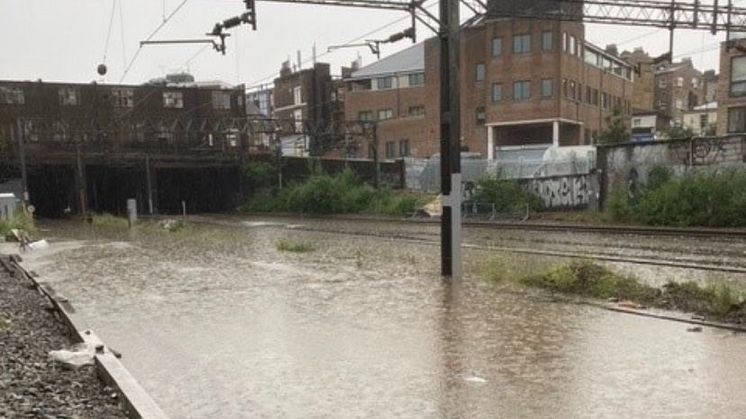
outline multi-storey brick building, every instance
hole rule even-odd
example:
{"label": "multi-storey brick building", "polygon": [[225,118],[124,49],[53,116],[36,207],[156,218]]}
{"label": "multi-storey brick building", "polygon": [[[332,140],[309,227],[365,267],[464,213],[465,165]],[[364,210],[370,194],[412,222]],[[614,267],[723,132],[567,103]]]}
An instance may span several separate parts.
{"label": "multi-storey brick building", "polygon": [[273,118],[284,121],[291,120],[295,121],[294,133],[284,133],[282,140],[284,154],[301,155],[321,155],[334,140],[318,134],[330,131],[330,127],[334,120],[335,113],[339,107],[336,103],[339,97],[332,94],[336,91],[330,72],[330,66],[326,63],[317,63],[311,68],[293,71],[287,61],[282,67],[279,77],[274,80],[273,98],[274,102]]}
{"label": "multi-storey brick building", "polygon": [[702,73],[694,67],[690,58],[685,58],[678,62],[661,62],[657,67],[655,74],[655,110],[670,119],[672,124],[676,126],[683,126],[683,116],[685,112],[702,103],[703,93]]}
{"label": "multi-storey brick building", "polygon": [[746,133],[746,39],[732,39],[722,43],[720,50],[720,72],[718,90],[718,102],[717,131],[718,135],[723,135],[729,133]]}
{"label": "multi-storey brick building", "polygon": [[620,54],[621,58],[632,66],[634,73],[634,79],[632,105],[633,112],[638,113],[647,113],[655,110],[655,71],[659,65],[667,59],[668,55],[657,57],[652,57],[642,48],[639,47],[630,52],[626,50]]}
{"label": "multi-storey brick building", "polygon": [[[561,146],[590,144],[606,126],[614,108],[618,108],[629,116],[633,91],[631,66],[622,60],[585,41],[583,23],[525,19],[497,19],[487,21],[463,30],[461,37],[461,113],[462,145],[466,149],[492,159],[497,148],[542,144]],[[347,118],[372,119],[378,120],[379,151],[383,157],[392,158],[408,155],[428,157],[439,151],[439,50],[437,39],[431,39],[354,72],[348,80],[349,88],[346,104]]]}
{"label": "multi-storey brick building", "polygon": [[717,101],[718,89],[719,77],[715,70],[708,70],[703,73],[702,79],[703,81],[703,104],[711,103]]}

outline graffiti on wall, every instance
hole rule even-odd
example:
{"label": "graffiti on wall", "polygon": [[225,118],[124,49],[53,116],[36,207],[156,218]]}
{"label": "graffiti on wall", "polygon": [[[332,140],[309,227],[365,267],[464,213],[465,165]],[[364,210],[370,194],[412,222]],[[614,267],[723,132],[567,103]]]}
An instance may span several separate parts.
{"label": "graffiti on wall", "polygon": [[704,166],[725,163],[734,163],[744,161],[744,140],[740,137],[723,137],[721,138],[697,138],[690,141],[673,143],[669,146],[675,161],[685,165]]}
{"label": "graffiti on wall", "polygon": [[590,184],[590,175],[570,175],[545,178],[536,178],[527,180],[526,186],[528,190],[540,197],[543,201],[545,209],[576,209],[587,208],[590,203],[590,197],[592,192],[592,188]]}

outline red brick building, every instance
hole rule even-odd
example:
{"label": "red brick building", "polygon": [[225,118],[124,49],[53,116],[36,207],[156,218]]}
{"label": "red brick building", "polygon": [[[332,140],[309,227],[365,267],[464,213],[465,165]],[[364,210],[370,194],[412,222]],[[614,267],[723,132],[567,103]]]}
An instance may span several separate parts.
{"label": "red brick building", "polygon": [[720,51],[720,73],[717,94],[718,111],[717,120],[717,135],[724,135],[730,133],[746,133],[746,39],[734,39],[722,43]]}
{"label": "red brick building", "polygon": [[[583,23],[522,19],[495,19],[463,30],[461,38],[461,79],[462,145],[466,149],[492,159],[499,148],[541,144],[562,146],[592,144],[599,132],[605,128],[613,109],[619,108],[628,116],[631,110],[632,86],[631,65],[585,41]],[[439,151],[439,116],[439,53],[437,40],[433,38],[354,72],[348,79],[348,93],[345,104],[346,118],[378,120],[379,157],[394,158],[405,156],[429,157]]]}

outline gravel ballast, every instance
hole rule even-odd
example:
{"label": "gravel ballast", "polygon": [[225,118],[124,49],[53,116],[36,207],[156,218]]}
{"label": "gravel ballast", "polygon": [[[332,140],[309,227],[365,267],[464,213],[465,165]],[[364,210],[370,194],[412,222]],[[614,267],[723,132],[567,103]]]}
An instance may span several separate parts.
{"label": "gravel ballast", "polygon": [[117,393],[98,379],[95,366],[85,366],[78,369],[67,369],[49,359],[48,351],[69,348],[74,344],[69,330],[55,316],[50,310],[50,304],[34,289],[0,269],[0,418],[32,418],[53,419],[80,418],[126,418],[120,407]]}

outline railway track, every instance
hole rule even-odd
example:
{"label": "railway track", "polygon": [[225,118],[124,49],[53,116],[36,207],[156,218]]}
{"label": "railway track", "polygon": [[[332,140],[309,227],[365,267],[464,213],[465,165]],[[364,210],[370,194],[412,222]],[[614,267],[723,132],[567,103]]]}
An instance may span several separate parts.
{"label": "railway track", "polygon": [[[521,246],[510,246],[470,243],[468,241],[463,244],[463,248],[495,252],[576,259],[587,259],[599,261],[645,265],[728,273],[746,274],[746,266],[740,266],[708,262],[694,259],[633,256],[618,253],[580,250],[576,251],[543,249]],[[366,231],[333,227],[330,222],[329,226],[317,227],[306,225],[293,225],[288,227],[298,231],[347,235],[405,242],[423,245],[440,246],[436,233],[428,232],[416,232]],[[582,226],[581,232],[600,232],[606,234],[627,234],[651,236],[657,231],[666,231],[656,236],[678,236],[690,238],[716,237],[722,240],[722,235],[714,235],[713,229],[669,229],[632,227],[598,226]],[[542,231],[558,231],[579,232],[573,225],[543,225],[520,223],[472,223],[465,226]],[[199,216],[188,218],[194,222],[235,227],[241,225],[241,221],[219,220]],[[312,220],[384,221],[379,219],[352,217],[334,217],[330,218],[306,218]],[[746,231],[731,230],[728,237],[737,239],[746,238]],[[400,223],[422,223],[431,224],[435,221],[417,221],[395,220]],[[692,231],[700,231],[700,235],[692,234]],[[296,216],[294,223],[299,222]],[[706,232],[711,236],[704,236]]]}

